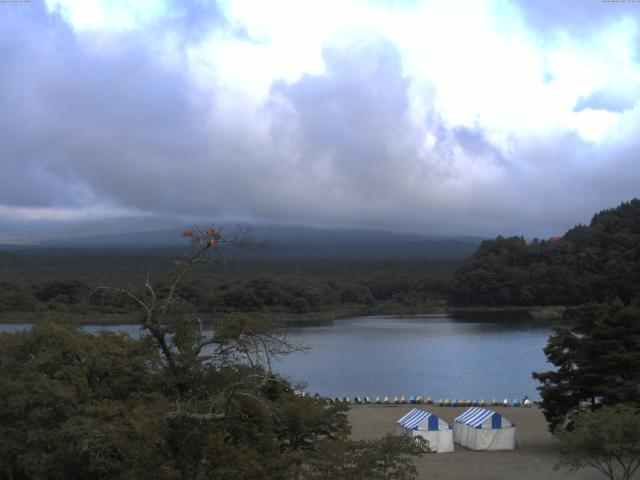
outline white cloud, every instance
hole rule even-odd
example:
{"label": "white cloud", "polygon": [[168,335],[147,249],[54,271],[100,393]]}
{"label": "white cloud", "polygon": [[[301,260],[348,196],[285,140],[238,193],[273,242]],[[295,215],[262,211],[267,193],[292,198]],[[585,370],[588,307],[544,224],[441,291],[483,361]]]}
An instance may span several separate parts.
{"label": "white cloud", "polygon": [[13,33],[0,39],[0,54],[7,71],[1,80],[0,102],[7,106],[0,115],[7,137],[0,183],[0,215],[82,216],[84,212],[129,211],[189,215],[234,216],[288,222],[361,224],[444,233],[553,233],[587,219],[590,212],[626,200],[640,180],[640,167],[629,159],[637,144],[639,67],[637,51],[638,17],[627,13],[582,12],[589,29],[573,25],[569,9],[541,9],[507,1],[413,2],[237,0],[220,3],[195,1],[129,2],[48,0],[48,12],[39,2],[15,7],[0,20]]}
{"label": "white cloud", "polygon": [[136,28],[152,20],[157,19],[166,12],[166,2],[159,0],[138,0],[134,2],[105,0],[84,0],[80,2],[73,0],[46,0],[48,8],[53,11],[58,10],[77,30],[105,30],[109,31],[118,30],[128,30]]}

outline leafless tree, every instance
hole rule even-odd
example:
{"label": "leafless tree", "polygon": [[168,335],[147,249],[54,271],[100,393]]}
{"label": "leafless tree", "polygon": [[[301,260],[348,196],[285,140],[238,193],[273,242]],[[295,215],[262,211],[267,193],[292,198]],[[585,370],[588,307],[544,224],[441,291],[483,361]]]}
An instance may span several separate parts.
{"label": "leafless tree", "polygon": [[[241,251],[254,251],[264,249],[266,244],[255,240],[248,230],[239,229],[234,235],[225,235],[218,229],[194,228],[183,232],[182,236],[190,242],[190,248],[182,257],[175,260],[176,273],[166,289],[160,290],[153,286],[149,273],[143,284],[136,289],[130,288],[100,286],[97,290],[105,290],[128,297],[142,310],[141,328],[154,341],[169,369],[177,375],[184,375],[194,365],[221,368],[237,365],[260,366],[270,375],[273,358],[302,349],[289,340],[285,327],[268,320],[236,314],[214,323],[211,331],[205,331],[201,317],[185,318],[180,311],[179,287],[192,270],[200,264],[221,266],[225,270],[229,259]],[[225,415],[229,408],[229,404],[235,397],[251,395],[255,388],[249,388],[243,392],[243,387],[252,382],[277,381],[274,376],[254,374],[247,377],[223,392],[212,392],[206,400],[197,400],[197,404],[180,405],[169,415],[205,419]],[[220,405],[224,405],[221,412]]]}

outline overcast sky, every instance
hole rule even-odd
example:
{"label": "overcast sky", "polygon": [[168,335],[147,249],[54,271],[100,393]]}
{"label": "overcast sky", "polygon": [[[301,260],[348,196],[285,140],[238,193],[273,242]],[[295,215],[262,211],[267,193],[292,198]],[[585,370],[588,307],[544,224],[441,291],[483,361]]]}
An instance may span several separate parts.
{"label": "overcast sky", "polygon": [[589,220],[594,212],[640,195],[640,3],[593,0],[480,1],[234,0],[226,1],[164,0],[35,0],[25,3],[0,2],[0,223],[41,220],[79,221],[91,218],[149,215],[326,225],[361,226],[438,234],[551,236]]}

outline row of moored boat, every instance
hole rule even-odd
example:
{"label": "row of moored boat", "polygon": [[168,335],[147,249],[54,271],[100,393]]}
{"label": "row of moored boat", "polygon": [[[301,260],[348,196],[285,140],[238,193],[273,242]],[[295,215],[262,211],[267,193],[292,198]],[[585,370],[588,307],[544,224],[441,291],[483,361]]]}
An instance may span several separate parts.
{"label": "row of moored boat", "polygon": [[385,397],[378,396],[373,400],[367,396],[360,397],[356,396],[352,399],[349,397],[333,397],[328,398],[329,403],[334,403],[377,404],[433,404],[441,406],[466,407],[481,407],[490,406],[519,407],[521,406],[528,407],[532,406],[532,402],[527,398],[510,400],[505,398],[504,400],[496,400],[495,398],[490,401],[470,399],[440,399],[435,401],[429,396],[425,397],[419,396],[396,396],[392,397],[384,396]]}

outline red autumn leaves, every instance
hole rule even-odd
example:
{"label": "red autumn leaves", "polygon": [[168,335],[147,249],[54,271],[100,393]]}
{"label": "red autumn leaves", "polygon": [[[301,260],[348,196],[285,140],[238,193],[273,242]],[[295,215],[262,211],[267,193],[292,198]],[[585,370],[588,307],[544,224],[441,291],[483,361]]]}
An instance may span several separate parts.
{"label": "red autumn leaves", "polygon": [[[216,247],[218,242],[221,238],[220,232],[214,229],[208,229],[205,233],[200,236],[205,237],[209,237],[205,239],[209,242],[211,247]],[[187,230],[182,232],[182,237],[189,238],[194,238],[196,235],[193,230]]]}
{"label": "red autumn leaves", "polygon": [[[222,236],[220,232],[214,229],[207,229],[204,233],[201,231],[195,231],[190,229],[182,232],[180,236],[187,238],[192,238],[196,237],[203,246],[207,245],[207,248],[216,248]],[[179,268],[186,268],[186,262],[182,260],[178,259],[174,261],[174,265]]]}

